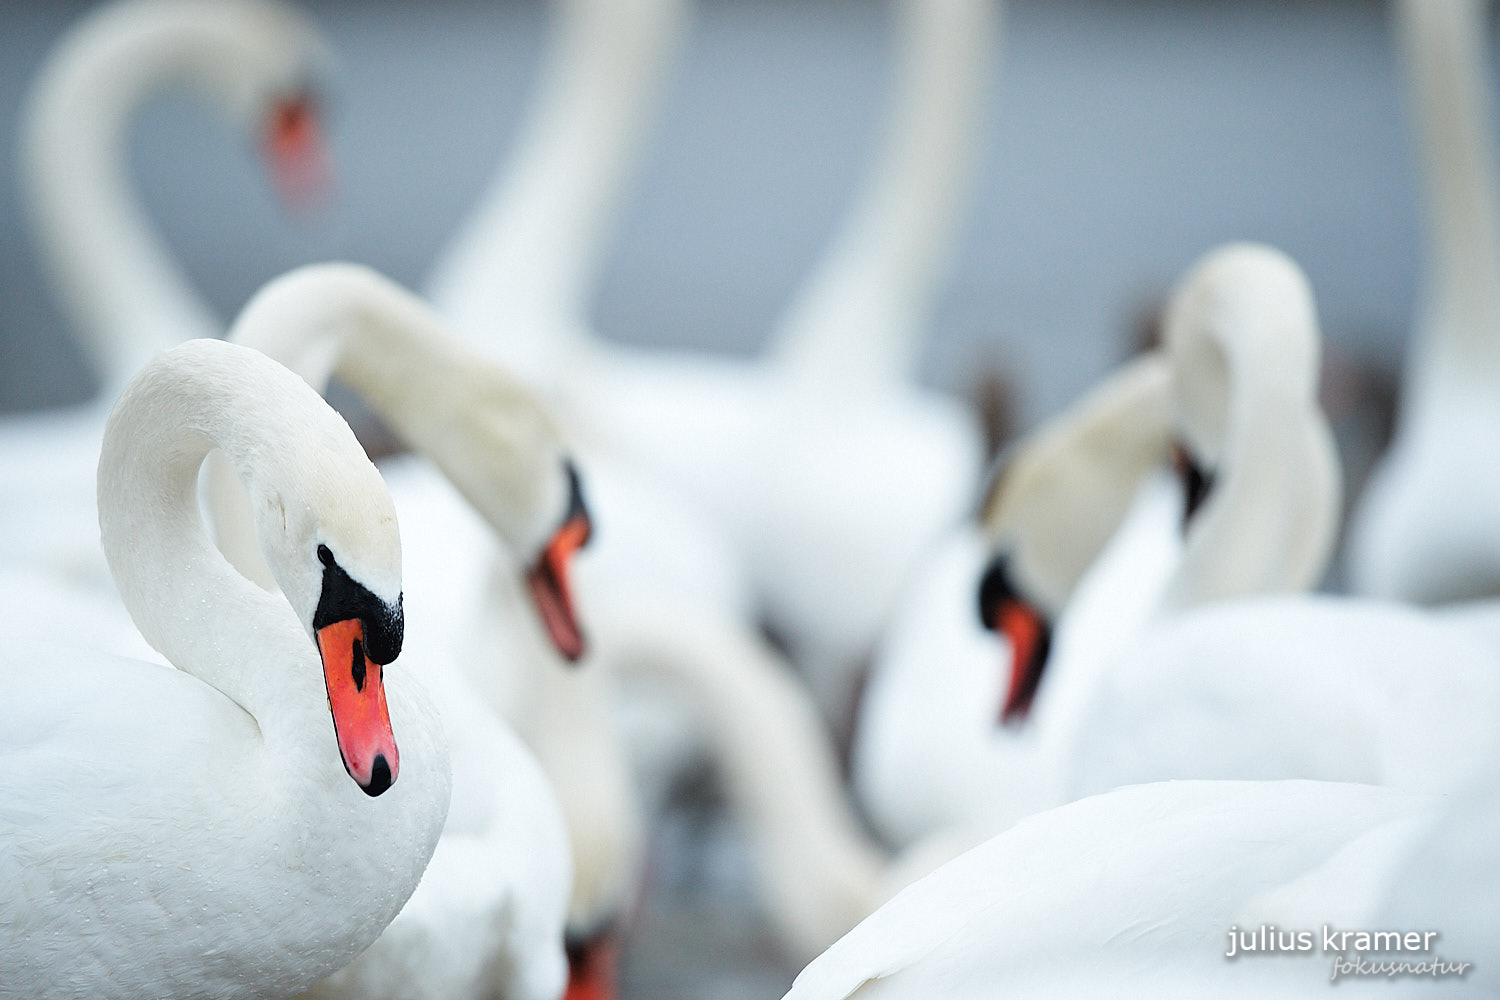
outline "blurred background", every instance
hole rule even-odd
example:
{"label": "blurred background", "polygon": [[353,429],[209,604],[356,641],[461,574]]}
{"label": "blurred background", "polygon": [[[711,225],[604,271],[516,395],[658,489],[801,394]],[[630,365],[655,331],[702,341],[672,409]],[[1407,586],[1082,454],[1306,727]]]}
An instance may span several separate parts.
{"label": "blurred background", "polygon": [[[1110,2],[1017,0],[1009,5],[973,206],[928,345],[923,371],[930,384],[971,393],[987,371],[1002,378],[1021,426],[1057,410],[1133,348],[1171,279],[1211,245],[1238,237],[1285,248],[1308,271],[1319,299],[1335,402],[1381,410],[1412,318],[1420,255],[1415,178],[1385,5],[1379,2]],[[876,139],[890,70],[889,8],[877,0],[703,0],[666,93],[660,121],[610,248],[594,316],[604,334],[626,341],[753,352],[849,204]],[[144,207],[198,286],[226,320],[263,281],[299,263],[338,257],[369,263],[414,288],[504,155],[530,93],[549,21],[543,2],[304,2],[340,58],[325,104],[337,180],[332,200],[300,216],[282,211],[254,150],[207,106],[168,96],[148,106],[130,136],[131,170]],[[706,810],[680,811],[656,837],[653,889],[626,957],[626,995],[777,996],[791,975],[750,907],[744,851]],[[37,1],[0,7],[0,411],[15,411],[86,398],[91,380],[40,274],[17,198],[13,140],[21,95],[52,41],[89,3]],[[711,974],[684,955],[714,955]]]}
{"label": "blurred background", "polygon": [[[1420,251],[1413,169],[1385,8],[1380,2],[1018,2],[1009,7],[973,210],[937,315],[924,370],[932,384],[966,390],[979,363],[1003,371],[1026,423],[1057,409],[1117,360],[1169,281],[1210,245],[1233,237],[1266,240],[1289,251],[1312,277],[1331,351],[1384,367],[1395,363],[1411,317]],[[623,340],[751,352],[762,339],[848,204],[876,137],[890,66],[889,9],[877,0],[705,0],[700,4],[606,265],[595,316],[601,331]],[[337,178],[333,200],[298,218],[281,210],[255,153],[211,110],[183,97],[160,99],[131,133],[131,163],[143,204],[200,287],[226,320],[263,281],[296,264],[337,256],[360,260],[414,286],[507,150],[532,86],[548,22],[543,2],[305,3],[341,60],[326,100]],[[41,1],[0,7],[0,302],[0,411],[84,398],[89,377],[41,280],[17,201],[12,145],[19,100],[51,41],[89,4]]]}

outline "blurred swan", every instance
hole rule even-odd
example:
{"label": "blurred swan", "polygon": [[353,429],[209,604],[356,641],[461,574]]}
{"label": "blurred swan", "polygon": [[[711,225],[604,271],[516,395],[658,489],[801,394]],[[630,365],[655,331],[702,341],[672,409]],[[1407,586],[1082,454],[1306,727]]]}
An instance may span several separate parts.
{"label": "blurred swan", "polygon": [[[1319,952],[1316,962],[1299,954],[1226,962],[1227,934],[1258,895],[1302,877],[1371,833],[1408,830],[1432,808],[1432,798],[1361,785],[1303,781],[1176,781],[1125,788],[1058,807],[1027,818],[904,890],[801,971],[785,1000],[904,998],[1079,997],[1113,995],[1249,997],[1326,994],[1329,973]],[[1302,926],[1273,911],[1266,917],[1282,928]]]}
{"label": "blurred swan", "polygon": [[1181,492],[1168,477],[1154,473],[1167,459],[1169,364],[1155,352],[1124,366],[1064,412],[1006,451],[998,466],[984,511],[990,535],[979,523],[958,527],[932,552],[912,580],[873,660],[855,734],[852,775],[863,806],[887,842],[907,847],[932,832],[962,824],[995,831],[1055,800],[1055,778],[1031,727],[997,726],[1003,712],[1021,713],[1021,692],[1014,680],[1026,676],[1025,634],[1013,643],[986,626],[975,612],[975,593],[997,546],[1007,552],[1008,573],[1025,580],[1034,614],[1009,626],[1015,630],[1032,621],[1049,635],[1053,621],[1077,621],[1124,632],[1139,624],[1180,554]]}
{"label": "blurred swan", "polygon": [[[8,889],[0,903],[0,979],[22,996],[45,998],[85,995],[283,997],[334,971],[372,943],[419,883],[447,813],[450,779],[446,745],[435,709],[396,659],[403,641],[400,544],[389,496],[346,424],[297,378],[252,350],[203,339],[168,351],[146,368],[123,394],[106,427],[98,478],[101,538],[118,589],[141,633],[176,669],[58,645],[7,643],[8,694],[0,711],[0,867]],[[199,464],[217,446],[251,490],[257,536],[286,599],[270,596],[235,574],[205,537],[195,498]]]}
{"label": "blurred swan", "polygon": [[99,435],[109,406],[128,378],[160,350],[188,339],[217,336],[223,328],[151,229],[126,187],[125,133],[136,110],[160,90],[187,84],[263,145],[287,194],[297,196],[322,167],[309,88],[330,59],[317,31],[296,10],[268,0],[124,0],[102,6],[81,19],[54,48],[26,98],[18,140],[21,184],[45,272],[103,388],[95,402],[0,421],[0,507],[11,514],[0,534],[0,557],[13,564],[27,564],[107,587],[109,578],[95,545],[93,480]]}
{"label": "blurred swan", "polygon": [[960,219],[989,69],[997,8],[993,0],[908,1],[896,5],[901,62],[888,130],[861,199],[773,336],[766,357],[749,363],[711,355],[637,350],[604,343],[588,328],[581,291],[597,264],[597,237],[639,136],[669,39],[680,22],[681,0],[562,7],[574,45],[550,67],[548,96],[526,134],[522,153],[433,273],[433,301],[468,335],[490,341],[522,327],[534,334],[504,355],[560,394],[562,409],[616,453],[636,457],[711,510],[730,530],[741,558],[747,561],[772,627],[788,642],[834,718],[847,713],[856,666],[916,558],[938,532],[958,518],[978,477],[982,453],[976,421],[956,400],[911,385],[920,337]]}
{"label": "blurred swan", "polygon": [[[1067,767],[1080,742],[1109,747],[1082,719],[1107,670],[1154,622],[1172,620],[1184,609],[1241,595],[1307,588],[1321,575],[1333,543],[1338,505],[1338,472],[1330,432],[1313,399],[1319,345],[1310,292],[1296,264],[1270,248],[1246,244],[1226,246],[1205,257],[1183,280],[1169,310],[1165,353],[1136,360],[1017,450],[996,476],[982,514],[994,553],[985,569],[975,533],[957,538],[927,579],[932,591],[919,593],[876,669],[856,760],[860,788],[898,844],[958,821],[1000,830],[1016,818],[1067,799]],[[1173,435],[1184,483],[1148,473],[1165,459]],[[1006,640],[988,641],[969,620],[977,588],[982,621]],[[995,669],[1007,664],[1010,678],[1003,688]]]}
{"label": "blurred swan", "polygon": [[1500,478],[1488,462],[1474,460],[1500,446],[1500,233],[1492,147],[1495,137],[1488,83],[1486,19],[1489,5],[1481,0],[1440,3],[1400,0],[1392,5],[1417,129],[1424,178],[1428,256],[1423,306],[1412,332],[1395,441],[1371,480],[1351,524],[1350,567],[1354,590],[1374,596],[1431,603],[1500,596],[1500,535],[1492,514],[1500,503]]}
{"label": "blurred swan", "polygon": [[[417,298],[368,268],[331,263],[301,268],[269,283],[246,305],[229,338],[285,363],[320,391],[335,375],[361,395],[415,453],[435,463],[511,546],[511,571],[527,590],[526,604],[559,649],[577,656],[584,642],[570,582],[570,559],[591,531],[579,481],[548,415],[532,395],[498,367],[477,362]],[[504,997],[526,1000],[552,1000],[562,993],[568,972],[562,941],[571,887],[569,841],[560,806],[536,760],[516,735],[481,701],[454,662],[450,603],[473,600],[439,578],[429,593],[414,588],[405,610],[413,624],[408,645],[434,673],[433,692],[452,741],[453,805],[429,867],[407,905],[376,942],[345,969],[317,986],[309,996],[407,1000]],[[272,584],[252,531],[244,490],[224,462],[213,467],[209,488],[222,547],[245,575]],[[431,553],[410,561],[431,563]]]}
{"label": "blurred swan", "polygon": [[[1385,602],[1284,594],[1316,579],[1332,538],[1337,498],[1335,469],[1321,417],[1313,422],[1318,340],[1310,290],[1294,264],[1265,250],[1230,248],[1211,255],[1177,292],[1168,318],[1167,341],[1176,372],[1199,372],[1174,382],[1174,416],[1195,462],[1208,471],[1206,495],[1189,523],[1182,561],[1150,626],[1107,658],[1075,699],[1071,792],[1085,794],[1130,783],[1175,778],[1320,778],[1435,791],[1454,788],[1480,769],[1494,749],[1477,737],[1500,712],[1500,659],[1477,630]],[[1220,397],[1192,390],[1215,372],[1237,391]],[[1181,335],[1196,320],[1212,335],[1195,341]]]}

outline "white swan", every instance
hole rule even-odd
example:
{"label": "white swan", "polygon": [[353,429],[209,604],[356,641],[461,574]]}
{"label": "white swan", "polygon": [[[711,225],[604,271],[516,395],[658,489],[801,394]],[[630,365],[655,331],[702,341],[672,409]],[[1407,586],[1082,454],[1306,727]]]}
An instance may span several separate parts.
{"label": "white swan", "polygon": [[[1297,596],[1241,596],[1291,590],[1314,579],[1331,537],[1334,495],[1306,471],[1321,466],[1296,457],[1324,452],[1326,429],[1309,438],[1316,369],[1316,328],[1306,284],[1288,261],[1277,272],[1268,258],[1249,270],[1243,251],[1220,251],[1199,267],[1173,300],[1166,333],[1175,371],[1200,374],[1174,391],[1176,418],[1193,453],[1217,473],[1189,527],[1181,566],[1168,586],[1156,618],[1137,640],[1113,654],[1073,701],[1073,792],[1083,793],[1163,778],[1324,778],[1429,790],[1451,788],[1479,770],[1490,751],[1473,736],[1500,714],[1500,660],[1476,630],[1384,602]],[[1235,389],[1225,397],[1186,391],[1217,368]],[[1195,343],[1180,333],[1195,319],[1214,334]]]}
{"label": "white swan", "polygon": [[[476,361],[417,298],[370,269],[345,263],[302,267],[267,284],[244,308],[229,339],[282,361],[320,391],[336,376],[361,395],[414,452],[438,464],[521,557],[509,563],[530,594],[528,605],[564,651],[578,653],[583,641],[569,582],[569,558],[590,532],[578,481],[550,419],[534,398],[502,370]],[[422,883],[385,933],[352,964],[311,991],[313,997],[465,998],[506,997],[554,1000],[567,980],[563,933],[571,885],[568,834],[559,805],[538,763],[513,732],[481,702],[452,662],[459,649],[450,636],[458,615],[444,603],[474,597],[445,587],[426,594],[414,590],[406,612],[415,625],[408,649],[428,665],[452,745],[454,781],[450,815]],[[274,586],[251,532],[242,489],[224,462],[210,476],[209,490],[222,548],[246,575]],[[429,562],[442,554],[425,553],[408,562]]]}
{"label": "white swan", "polygon": [[[1306,397],[1316,373],[1316,329],[1309,294],[1294,264],[1268,248],[1222,248],[1186,277],[1172,307],[1169,351],[1135,360],[1014,450],[1000,466],[982,512],[993,555],[977,531],[958,534],[936,556],[875,664],[854,762],[858,786],[884,832],[901,845],[956,822],[1000,830],[1019,817],[1064,800],[1066,757],[1100,670],[1165,604],[1310,585],[1327,559],[1337,505],[1336,470],[1328,428]],[[1150,471],[1164,465],[1175,423],[1203,467],[1194,482],[1215,482],[1207,501],[1196,507],[1184,541],[1184,487]],[[1251,495],[1263,522],[1260,533],[1226,534],[1218,504]],[[1234,413],[1231,448],[1217,434],[1194,433],[1203,410]],[[983,633],[972,602],[977,589],[984,618],[1005,640]],[[1279,456],[1269,469],[1244,468],[1269,449]],[[1197,420],[1172,419],[1172,399]]]}
{"label": "white swan", "polygon": [[[1085,623],[1089,629],[1128,630],[1140,623],[1179,556],[1182,498],[1172,482],[1148,474],[1166,459],[1168,370],[1165,359],[1153,353],[1127,366],[1005,453],[986,503],[988,534],[978,525],[959,527],[928,557],[909,587],[872,663],[856,727],[852,771],[861,802],[886,840],[902,846],[957,823],[995,830],[1056,801],[1056,777],[1032,726],[997,725],[1023,716],[1037,690],[1019,684],[1057,621]],[[999,549],[1006,573],[1022,593],[1036,596],[993,632],[976,613],[975,593]]]}
{"label": "white swan", "polygon": [[[1324,995],[1330,973],[1323,956],[1283,955],[1226,960],[1229,933],[1258,895],[1313,872],[1346,847],[1375,832],[1414,823],[1431,807],[1431,798],[1360,785],[1301,781],[1263,782],[1165,782],[1126,788],[1033,815],[908,887],[803,970],[786,1000],[833,1000],[846,997],[979,998],[1011,994],[1031,997]],[[1269,915],[1282,929],[1300,925]]]}
{"label": "white swan", "polygon": [[[414,889],[438,839],[450,795],[447,754],[436,713],[404,667],[392,665],[402,642],[400,547],[389,496],[346,425],[295,376],[252,351],[214,341],[195,341],[161,355],[124,392],[109,421],[99,464],[100,532],[110,568],[140,632],[177,670],[58,646],[9,646],[0,775],[0,869],[9,888],[0,902],[0,979],[22,995],[285,997],[341,966],[374,940]],[[221,448],[250,490],[259,539],[286,600],[265,594],[231,570],[204,534],[197,508],[197,468],[212,447]]]}
{"label": "white swan", "polygon": [[0,421],[0,506],[13,514],[0,534],[0,554],[7,562],[63,571],[76,579],[107,585],[107,575],[94,544],[92,485],[99,434],[110,404],[129,377],[159,351],[184,340],[218,335],[223,327],[188,283],[125,188],[125,132],[135,110],[158,91],[186,82],[251,135],[264,142],[278,176],[294,186],[316,168],[320,157],[307,90],[330,58],[317,32],[297,11],[269,0],[126,0],[101,7],[82,19],[57,44],[26,98],[18,144],[23,189],[42,264],[103,388],[97,402]]}
{"label": "white swan", "polygon": [[[596,265],[597,235],[640,127],[682,0],[636,8],[628,26],[620,13],[564,6],[564,40],[520,159],[434,273],[433,298],[470,335],[489,339],[528,326],[535,336],[506,354],[563,394],[563,410],[620,452],[638,456],[721,517],[751,568],[770,616],[840,716],[847,708],[853,663],[862,655],[916,556],[937,532],[959,516],[978,472],[981,452],[975,423],[956,402],[909,386],[917,340],[960,214],[975,127],[988,74],[995,5],[991,0],[898,4],[902,65],[889,130],[862,200],[782,325],[766,360],[750,364],[704,354],[645,352],[604,344],[582,320],[582,276]],[[510,279],[497,283],[501,265],[512,269]]]}
{"label": "white swan", "polygon": [[1495,136],[1487,76],[1486,3],[1481,0],[1434,3],[1400,0],[1393,7],[1420,148],[1425,191],[1428,256],[1423,305],[1412,333],[1395,441],[1371,480],[1351,525],[1350,566],[1353,589],[1373,596],[1433,603],[1500,595],[1500,537],[1492,514],[1500,500],[1500,479],[1487,462],[1473,460],[1492,451],[1500,440],[1500,213],[1492,146]]}

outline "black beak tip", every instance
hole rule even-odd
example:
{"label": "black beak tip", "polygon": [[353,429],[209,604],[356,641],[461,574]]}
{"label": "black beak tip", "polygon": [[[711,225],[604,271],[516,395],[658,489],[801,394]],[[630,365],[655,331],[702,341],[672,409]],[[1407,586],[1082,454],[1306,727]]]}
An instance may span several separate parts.
{"label": "black beak tip", "polygon": [[383,754],[378,754],[373,761],[370,783],[360,787],[368,796],[375,797],[380,795],[391,787],[393,780],[390,768],[386,759]]}

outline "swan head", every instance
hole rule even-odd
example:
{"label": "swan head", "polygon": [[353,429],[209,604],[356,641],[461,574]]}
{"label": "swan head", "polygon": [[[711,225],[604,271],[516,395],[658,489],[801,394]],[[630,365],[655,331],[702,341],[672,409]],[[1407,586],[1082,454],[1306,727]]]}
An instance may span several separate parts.
{"label": "swan head", "polygon": [[1049,657],[1052,635],[1051,619],[1035,601],[1027,598],[1013,576],[1011,559],[1004,552],[993,557],[984,570],[979,584],[978,605],[980,620],[984,627],[1006,638],[1011,653],[1009,681],[999,715],[1001,723],[1014,723],[1025,719],[1029,713]]}
{"label": "swan head", "polygon": [[1008,722],[1024,720],[1040,685],[1051,648],[1052,629],[1078,584],[1122,522],[1145,475],[1165,458],[1169,376],[1166,359],[1152,352],[1124,366],[1064,412],[1006,451],[996,464],[979,513],[993,554],[978,584],[980,622],[1007,638],[1011,655],[1009,684],[999,717]]}
{"label": "swan head", "polygon": [[[336,417],[324,428],[302,425],[299,437],[307,445],[279,457],[281,489],[264,489],[252,480],[248,486],[261,550],[281,589],[319,650],[339,754],[349,775],[368,795],[379,795],[395,781],[399,771],[399,755],[389,716],[382,672],[401,652],[404,634],[400,544],[394,507],[381,477],[362,452],[345,423]],[[307,385],[292,377],[299,391],[315,396]]]}
{"label": "swan head", "polygon": [[450,433],[428,452],[452,482],[495,530],[522,565],[526,589],[553,646],[566,661],[577,662],[586,651],[586,642],[573,594],[571,567],[573,556],[590,542],[594,527],[578,465],[563,445],[546,409],[503,369],[479,362],[470,369]]}
{"label": "swan head", "polygon": [[290,6],[266,0],[230,0],[208,3],[197,0],[178,0],[184,29],[190,17],[197,25],[192,46],[185,48],[187,77],[206,90],[208,98],[259,142],[279,192],[285,201],[300,206],[310,201],[327,185],[328,165],[319,122],[321,83],[329,76],[333,60],[329,49],[308,19]]}

